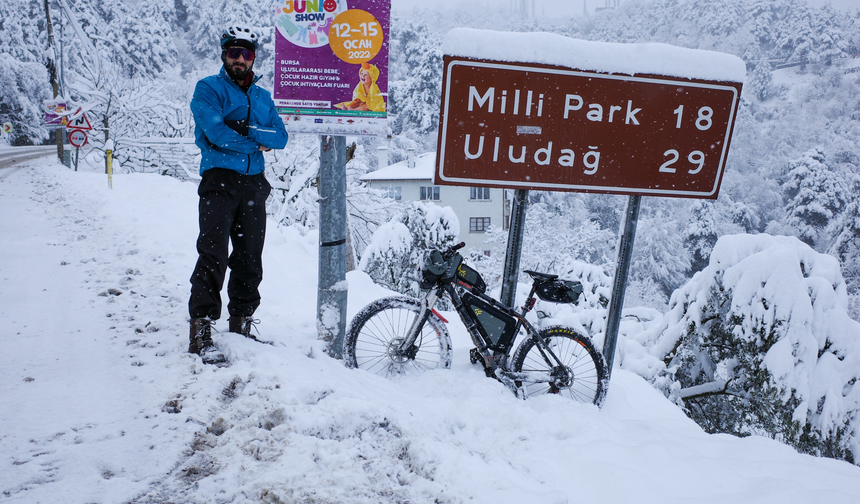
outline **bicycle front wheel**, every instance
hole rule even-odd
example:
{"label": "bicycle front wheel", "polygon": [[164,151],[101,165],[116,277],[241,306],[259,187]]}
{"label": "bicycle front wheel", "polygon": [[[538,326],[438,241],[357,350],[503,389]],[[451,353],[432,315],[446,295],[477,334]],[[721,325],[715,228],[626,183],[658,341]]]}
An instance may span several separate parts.
{"label": "bicycle front wheel", "polygon": [[420,301],[405,297],[392,297],[377,300],[362,309],[351,322],[344,341],[344,360],[347,367],[362,369],[385,377],[422,372],[429,369],[450,368],[452,357],[450,336],[444,323],[439,317],[432,313],[422,328],[412,348],[405,353],[398,350],[412,324],[420,312]]}
{"label": "bicycle front wheel", "polygon": [[[527,338],[516,350],[513,361],[513,372],[533,372],[544,378],[550,378],[532,382],[524,381],[521,384],[525,397],[550,393],[560,394],[579,402],[601,405],[606,391],[607,373],[604,358],[594,347],[590,339],[586,336],[579,334],[569,327],[553,326],[541,331],[537,337]],[[544,346],[538,339],[544,342]]]}

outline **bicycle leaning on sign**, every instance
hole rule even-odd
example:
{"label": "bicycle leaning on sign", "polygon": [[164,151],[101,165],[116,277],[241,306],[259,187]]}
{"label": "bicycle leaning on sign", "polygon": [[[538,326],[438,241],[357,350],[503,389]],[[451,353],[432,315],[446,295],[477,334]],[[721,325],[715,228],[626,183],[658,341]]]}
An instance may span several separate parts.
{"label": "bicycle leaning on sign", "polygon": [[[469,352],[472,363],[481,362],[487,376],[496,378],[522,398],[548,393],[564,395],[576,401],[601,405],[606,392],[608,376],[603,355],[596,351],[590,339],[569,327],[551,326],[538,331],[525,318],[535,305],[535,295],[546,302],[575,303],[582,291],[581,283],[561,280],[556,275],[524,270],[533,280],[530,292],[519,313],[485,294],[486,284],[478,272],[466,265],[457,250],[465,245],[461,243],[441,251],[435,250],[430,253],[422,270],[421,288],[425,290],[419,299],[398,296],[380,299],[366,306],[352,320],[344,342],[344,360],[347,367],[363,369],[386,377],[430,369],[451,367],[452,347],[445,320],[433,307],[441,296],[447,293],[476,346]],[[525,337],[511,357],[511,351],[521,329],[525,329]]]}

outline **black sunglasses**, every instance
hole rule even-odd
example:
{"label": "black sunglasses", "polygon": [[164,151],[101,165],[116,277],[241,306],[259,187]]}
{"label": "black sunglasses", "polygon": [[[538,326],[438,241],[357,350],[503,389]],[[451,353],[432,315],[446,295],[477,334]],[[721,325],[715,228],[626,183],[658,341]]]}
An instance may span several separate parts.
{"label": "black sunglasses", "polygon": [[226,50],[227,56],[232,59],[238,59],[240,55],[243,56],[246,61],[253,61],[255,58],[255,52],[249,49],[238,47],[232,47]]}

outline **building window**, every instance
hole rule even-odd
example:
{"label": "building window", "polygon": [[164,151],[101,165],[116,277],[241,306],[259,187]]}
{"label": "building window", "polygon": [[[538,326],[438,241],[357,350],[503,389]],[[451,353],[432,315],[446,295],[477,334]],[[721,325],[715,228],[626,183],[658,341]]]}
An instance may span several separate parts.
{"label": "building window", "polygon": [[491,217],[470,217],[470,233],[481,233],[485,232],[490,225]]}
{"label": "building window", "polygon": [[397,186],[389,186],[381,188],[385,193],[384,197],[389,198],[396,200],[401,200],[401,187]]}
{"label": "building window", "polygon": [[436,186],[431,186],[429,187],[420,187],[420,200],[440,200],[440,187]]}
{"label": "building window", "polygon": [[490,257],[491,255],[491,251],[489,250],[484,250],[483,253],[485,256]]}
{"label": "building window", "polygon": [[490,188],[482,187],[471,187],[470,200],[490,200]]}

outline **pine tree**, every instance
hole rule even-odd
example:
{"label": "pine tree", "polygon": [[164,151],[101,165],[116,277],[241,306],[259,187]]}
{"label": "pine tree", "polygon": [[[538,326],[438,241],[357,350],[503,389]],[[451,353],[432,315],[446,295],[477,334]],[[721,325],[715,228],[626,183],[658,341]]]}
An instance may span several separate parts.
{"label": "pine tree", "polygon": [[825,5],[822,9],[818,11],[815,25],[817,30],[816,37],[816,47],[817,53],[816,60],[830,66],[835,59],[841,58],[846,56],[847,44],[839,26],[839,18],[837,14],[830,5]]}
{"label": "pine tree", "polygon": [[708,264],[713,246],[717,243],[718,236],[716,225],[717,217],[713,202],[695,201],[691,207],[689,221],[687,225],[684,243],[690,255],[690,263],[689,276],[704,269]]}
{"label": "pine tree", "polygon": [[438,126],[441,94],[442,66],[441,37],[430,30],[425,22],[408,19],[398,19],[399,24],[392,23],[392,58],[400,64],[389,83],[390,95],[390,113],[393,117],[391,124],[392,132],[396,135],[410,133],[414,137],[433,139],[428,142],[432,145],[435,140],[433,134]]}
{"label": "pine tree", "polygon": [[[853,294],[860,293],[860,201],[855,197],[848,202],[844,210],[834,222],[831,232],[835,237],[834,242],[828,252],[837,257],[840,261],[843,273],[849,292]],[[855,195],[860,194],[860,177],[854,175],[851,186],[851,194]]]}
{"label": "pine tree", "polygon": [[796,230],[800,239],[811,246],[821,245],[827,239],[822,234],[835,216],[844,209],[849,197],[844,180],[827,166],[825,155],[819,147],[808,151],[800,158],[791,162],[787,178],[782,185],[786,201],[785,209],[788,216],[787,223]]}
{"label": "pine tree", "polygon": [[769,98],[773,95],[773,75],[770,64],[758,44],[751,44],[744,53],[743,58],[747,67],[747,81],[745,84],[745,91],[751,91],[754,96],[760,100],[763,101]]}
{"label": "pine tree", "polygon": [[690,268],[690,259],[688,251],[684,245],[683,222],[670,217],[677,212],[682,213],[677,207],[681,202],[656,199],[647,202],[647,207],[643,205],[642,213],[638,222],[633,254],[633,261],[630,272],[632,280],[644,281],[649,279],[659,286],[667,301],[673,291],[685,282]]}
{"label": "pine tree", "polygon": [[690,0],[685,5],[683,13],[684,18],[694,23],[703,34],[721,37],[729,36],[739,31],[744,20],[744,9],[742,3],[737,0],[724,0],[717,2],[710,0]]}

